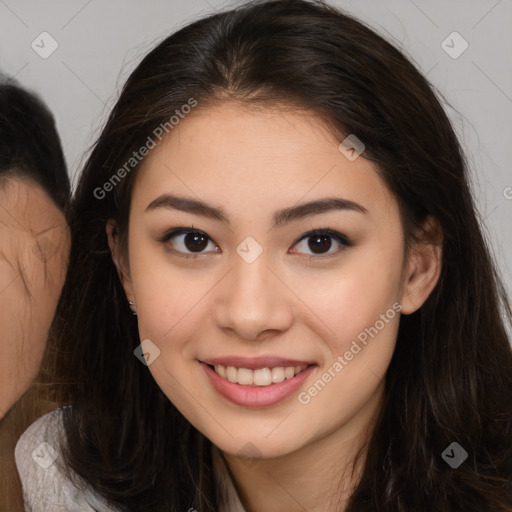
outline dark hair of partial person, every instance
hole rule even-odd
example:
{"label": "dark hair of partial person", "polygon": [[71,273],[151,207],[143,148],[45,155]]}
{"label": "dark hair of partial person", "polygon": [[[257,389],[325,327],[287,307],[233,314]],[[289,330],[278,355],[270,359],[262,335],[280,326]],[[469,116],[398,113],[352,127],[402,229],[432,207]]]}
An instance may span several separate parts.
{"label": "dark hair of partial person", "polygon": [[25,178],[32,180],[41,186],[47,194],[63,212],[67,213],[70,196],[70,182],[59,135],[56,128],[54,117],[47,107],[37,95],[22,88],[13,80],[2,79],[0,83],[0,178],[5,179],[10,177]]}
{"label": "dark hair of partial person", "polygon": [[[435,288],[418,312],[401,317],[396,348],[386,375],[384,407],[370,439],[362,476],[348,503],[346,512],[454,512],[504,512],[512,507],[512,352],[505,325],[512,317],[510,303],[489,250],[470,189],[467,159],[434,88],[398,48],[361,22],[328,4],[313,0],[254,1],[194,22],[166,38],[147,54],[130,75],[80,175],[71,216],[72,244],[69,271],[54,326],[57,343],[47,355],[59,379],[59,404],[74,404],[65,408],[66,463],[102,497],[121,510],[142,512],[195,510],[215,511],[217,498],[212,474],[211,442],[183,417],[158,387],[147,368],[133,354],[140,342],[136,318],[132,315],[108,246],[105,224],[111,218],[116,220],[122,249],[126,255],[131,191],[140,163],[104,196],[95,194],[163,122],[192,97],[198,102],[197,109],[228,101],[250,106],[289,106],[304,109],[324,120],[339,140],[353,133],[366,145],[364,157],[373,162],[399,204],[407,248],[429,214],[438,220],[443,232],[441,276]],[[468,452],[468,459],[455,470],[443,460],[441,454],[454,440]]]}

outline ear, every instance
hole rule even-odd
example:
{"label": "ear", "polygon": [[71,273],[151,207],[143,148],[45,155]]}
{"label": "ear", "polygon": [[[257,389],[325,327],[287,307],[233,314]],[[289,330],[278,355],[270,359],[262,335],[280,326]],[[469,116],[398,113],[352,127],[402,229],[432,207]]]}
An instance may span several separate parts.
{"label": "ear", "polygon": [[125,259],[121,253],[120,248],[118,232],[116,223],[113,219],[109,219],[106,224],[106,230],[108,238],[108,242],[110,249],[113,261],[117,269],[118,274],[128,300],[135,302],[129,268],[125,261]]}
{"label": "ear", "polygon": [[402,306],[401,314],[411,314],[418,310],[425,302],[438,282],[442,266],[442,230],[438,221],[430,215],[425,222],[420,236],[420,240],[411,247],[404,274],[401,302]]}

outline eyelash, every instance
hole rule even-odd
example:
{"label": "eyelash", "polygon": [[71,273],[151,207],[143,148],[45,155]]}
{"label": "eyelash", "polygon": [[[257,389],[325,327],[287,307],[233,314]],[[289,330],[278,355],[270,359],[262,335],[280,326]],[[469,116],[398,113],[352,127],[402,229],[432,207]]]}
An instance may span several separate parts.
{"label": "eyelash", "polygon": [[[303,240],[315,236],[329,236],[337,241],[341,246],[338,250],[331,254],[323,255],[312,255],[300,256],[301,259],[309,260],[330,258],[337,255],[346,248],[353,246],[353,243],[344,235],[327,227],[328,228],[316,229],[307,232],[294,242],[294,246]],[[204,237],[213,242],[213,240],[204,232],[195,228],[193,226],[189,228],[185,227],[175,228],[165,233],[162,237],[158,239],[159,242],[165,244],[172,238],[179,235],[193,233]],[[168,252],[177,254],[180,257],[187,259],[195,259],[205,254],[206,253],[188,254],[174,249],[166,248]]]}

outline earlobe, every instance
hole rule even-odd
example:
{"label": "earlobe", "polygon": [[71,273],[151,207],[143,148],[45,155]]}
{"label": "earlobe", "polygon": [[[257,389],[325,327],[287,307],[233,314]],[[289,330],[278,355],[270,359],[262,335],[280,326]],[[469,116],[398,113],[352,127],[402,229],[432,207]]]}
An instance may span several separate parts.
{"label": "earlobe", "polygon": [[408,263],[407,271],[404,276],[403,290],[401,303],[402,305],[402,314],[411,314],[418,310],[426,301],[438,282],[441,273],[442,265],[442,236],[439,223],[429,216],[424,231],[424,238],[413,247],[411,247]]}

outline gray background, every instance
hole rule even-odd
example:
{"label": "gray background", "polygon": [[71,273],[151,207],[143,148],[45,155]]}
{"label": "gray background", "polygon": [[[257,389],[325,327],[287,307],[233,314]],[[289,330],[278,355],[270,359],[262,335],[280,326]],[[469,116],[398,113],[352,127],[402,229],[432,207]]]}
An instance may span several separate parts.
{"label": "gray background", "polygon": [[[439,90],[451,106],[444,104],[468,156],[472,174],[473,188],[484,227],[509,292],[512,296],[512,231],[510,227],[512,212],[512,41],[512,0],[388,0],[331,0],[331,4],[338,6],[366,22],[382,35],[399,46]],[[96,137],[128,74],[154,44],[176,29],[201,16],[238,3],[215,0],[157,0],[145,1],[55,0],[40,2],[33,0],[0,0],[0,71],[15,77],[22,85],[39,93],[54,113],[63,143],[69,170],[74,184],[85,154]],[[32,46],[38,44],[41,52],[49,51],[53,42],[41,32],[48,32],[59,47],[44,60]],[[460,53],[465,43],[457,36],[449,36],[455,31],[470,45],[460,56],[454,58],[446,52]]]}

